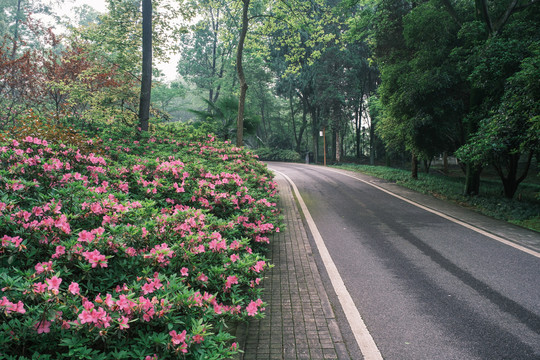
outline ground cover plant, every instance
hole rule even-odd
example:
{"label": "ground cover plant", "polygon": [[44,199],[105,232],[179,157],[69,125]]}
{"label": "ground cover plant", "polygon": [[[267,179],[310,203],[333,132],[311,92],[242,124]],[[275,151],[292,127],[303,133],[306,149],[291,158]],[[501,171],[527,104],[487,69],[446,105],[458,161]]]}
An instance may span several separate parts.
{"label": "ground cover plant", "polygon": [[266,167],[247,151],[207,136],[192,135],[191,129],[171,130],[138,135],[134,132],[100,131],[99,138],[84,134],[62,138],[61,129],[52,134],[37,129],[1,134],[0,146],[0,359],[225,359],[239,352],[233,337],[227,330],[227,323],[261,315],[265,305],[260,298],[260,282],[269,265],[263,251],[270,235],[279,230],[279,217],[275,202],[277,190]]}
{"label": "ground cover plant", "polygon": [[338,167],[360,172],[394,182],[400,185],[419,192],[432,195],[447,200],[452,201],[492,217],[510,222],[540,232],[540,185],[531,183],[520,184],[519,195],[516,199],[507,199],[500,196],[503,190],[499,180],[482,180],[481,194],[474,196],[463,196],[464,182],[464,177],[452,177],[441,175],[420,173],[418,180],[411,178],[410,171],[380,166],[345,164]]}

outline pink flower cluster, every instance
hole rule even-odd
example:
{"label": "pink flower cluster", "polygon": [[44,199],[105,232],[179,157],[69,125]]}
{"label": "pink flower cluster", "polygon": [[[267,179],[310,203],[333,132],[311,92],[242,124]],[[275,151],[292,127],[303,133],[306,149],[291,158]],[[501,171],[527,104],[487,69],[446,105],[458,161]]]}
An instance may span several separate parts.
{"label": "pink flower cluster", "polygon": [[5,313],[8,315],[13,312],[24,314],[26,313],[26,310],[24,309],[24,305],[22,301],[18,301],[17,303],[13,303],[8,300],[6,296],[3,296],[0,300],[0,308],[4,308]]}
{"label": "pink flower cluster", "polygon": [[175,255],[174,251],[169,248],[168,244],[162,243],[161,245],[157,245],[151,249],[149,254],[145,254],[143,258],[147,258],[151,259],[160,266],[163,267],[170,263],[170,259],[174,257]]}
{"label": "pink flower cluster", "polygon": [[173,330],[169,332],[170,337],[171,335],[171,340],[172,344],[174,344],[179,351],[183,353],[187,353],[186,335],[186,330],[184,330],[180,333],[178,333],[174,330]]}
{"label": "pink flower cluster", "polygon": [[246,309],[248,316],[255,316],[258,312],[260,310],[264,310],[264,308],[260,307],[263,305],[263,301],[260,299],[255,300],[257,301],[251,301],[249,305],[246,308]]}
{"label": "pink flower cluster", "polygon": [[0,255],[4,250],[4,248],[13,247],[14,247],[20,251],[24,250],[22,245],[23,239],[18,236],[13,237],[6,235],[5,235],[0,239],[1,240]]}
{"label": "pink flower cluster", "polygon": [[107,267],[107,261],[106,257],[99,252],[97,249],[90,252],[88,251],[82,252],[82,254],[87,261],[91,264],[92,268],[96,268],[98,265],[102,268]]}
{"label": "pink flower cluster", "polygon": [[[16,142],[0,147],[4,168],[0,170],[0,188],[8,190],[9,201],[0,202],[0,215],[10,220],[10,231],[0,235],[0,261],[10,258],[30,277],[21,280],[26,287],[1,290],[7,295],[0,299],[0,307],[6,315],[20,314],[32,318],[34,333],[54,335],[58,330],[85,333],[91,338],[119,332],[134,338],[151,326],[157,328],[173,317],[178,319],[216,316],[239,317],[254,316],[264,310],[261,300],[249,301],[258,290],[249,288],[259,284],[267,264],[250,246],[269,241],[268,235],[276,231],[276,204],[268,200],[276,194],[272,182],[255,172],[242,149],[219,147],[212,138],[200,143],[187,143],[164,139],[109,147],[119,152],[129,152],[132,158],[119,165],[106,156],[84,154],[78,149],[59,146],[52,147],[45,141],[29,136],[21,144]],[[205,341],[208,335],[188,328],[180,332],[170,331],[170,348],[182,355]],[[190,161],[171,155],[160,158],[142,156],[161,145],[171,147],[170,155],[182,149]],[[219,170],[211,170],[209,159],[214,159],[220,155]],[[30,263],[23,259],[24,252],[37,254]],[[100,281],[103,275],[109,282]]]}

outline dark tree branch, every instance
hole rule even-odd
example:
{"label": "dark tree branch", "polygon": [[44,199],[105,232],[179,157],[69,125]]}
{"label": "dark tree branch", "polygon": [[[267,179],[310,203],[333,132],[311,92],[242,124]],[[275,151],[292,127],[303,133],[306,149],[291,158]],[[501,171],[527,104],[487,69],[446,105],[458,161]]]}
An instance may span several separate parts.
{"label": "dark tree branch", "polygon": [[494,34],[493,24],[492,23],[491,18],[489,14],[487,2],[487,0],[476,0],[476,8],[477,12],[480,12],[481,17],[484,21],[486,24],[488,28],[489,34]]}
{"label": "dark tree branch", "polygon": [[518,6],[518,0],[512,0],[507,9],[501,18],[497,21],[494,35],[495,35],[500,32],[500,31],[504,26],[507,22],[510,16],[514,13],[522,10],[538,2],[538,0],[532,0],[529,2],[523,5]]}

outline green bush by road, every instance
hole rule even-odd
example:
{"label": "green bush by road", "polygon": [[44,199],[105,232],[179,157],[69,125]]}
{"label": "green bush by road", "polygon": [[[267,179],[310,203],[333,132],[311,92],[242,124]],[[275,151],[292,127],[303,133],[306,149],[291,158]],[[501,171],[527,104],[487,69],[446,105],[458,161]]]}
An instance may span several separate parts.
{"label": "green bush by road", "polygon": [[435,174],[420,173],[418,181],[410,177],[410,171],[380,166],[375,166],[348,164],[339,166],[339,168],[360,172],[390,181],[416,191],[460,204],[492,217],[510,222],[540,232],[540,185],[524,183],[520,185],[519,196],[514,199],[507,199],[501,196],[502,186],[499,181],[483,180],[481,187],[481,194],[474,196],[463,196],[464,179],[460,177],[452,177]]}

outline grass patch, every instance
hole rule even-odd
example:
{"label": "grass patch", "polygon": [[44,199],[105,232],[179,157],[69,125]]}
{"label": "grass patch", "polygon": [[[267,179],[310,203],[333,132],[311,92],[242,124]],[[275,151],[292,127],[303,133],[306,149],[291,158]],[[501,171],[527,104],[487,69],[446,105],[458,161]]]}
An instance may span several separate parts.
{"label": "grass patch", "polygon": [[488,179],[481,180],[481,194],[476,196],[463,196],[464,182],[464,176],[447,176],[440,174],[431,174],[419,173],[418,181],[410,177],[410,171],[380,166],[376,166],[349,164],[334,167],[359,172],[396,183],[407,188],[424,194],[428,194],[444,200],[450,201],[465,207],[470,208],[485,215],[512,223],[535,231],[540,232],[540,184],[522,183],[519,188],[514,199],[507,199],[503,197],[503,188],[500,181]]}

